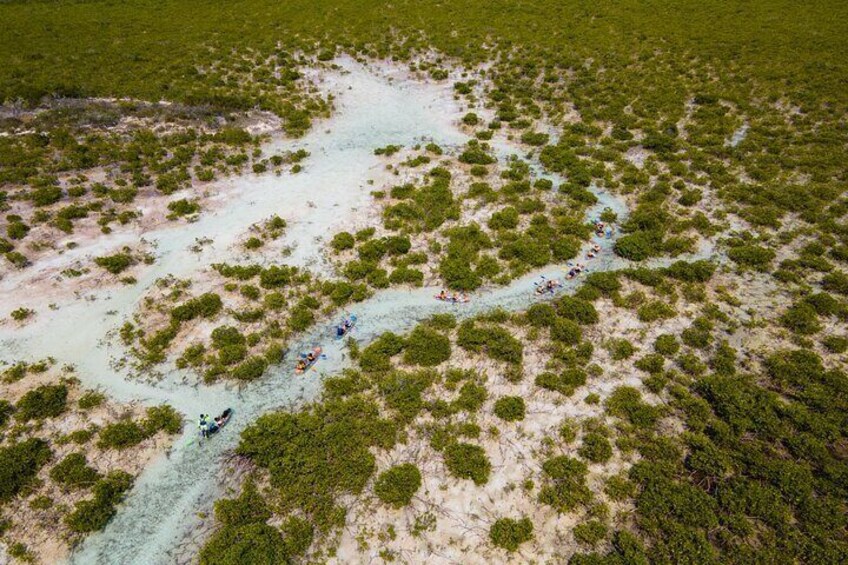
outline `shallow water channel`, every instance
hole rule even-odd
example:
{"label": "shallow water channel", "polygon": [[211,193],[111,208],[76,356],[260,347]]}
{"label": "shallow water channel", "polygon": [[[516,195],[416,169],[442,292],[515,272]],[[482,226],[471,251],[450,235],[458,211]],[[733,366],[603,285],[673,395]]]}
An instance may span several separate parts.
{"label": "shallow water channel", "polygon": [[[273,150],[306,148],[310,154],[300,175],[250,175],[225,181],[237,196],[193,223],[145,233],[125,233],[108,242],[116,247],[142,237],[156,245],[157,261],[145,270],[135,285],[94,291],[88,298],[70,296],[53,311],[42,304],[34,321],[22,328],[0,327],[0,358],[26,360],[53,356],[59,364],[73,364],[85,387],[98,387],[120,401],[140,400],[150,404],[167,402],[185,414],[190,421],[168,455],[144,471],[107,529],[88,538],[71,556],[72,563],[171,563],[178,559],[177,549],[199,525],[198,513],[209,513],[220,493],[213,475],[223,454],[237,445],[240,432],[260,414],[279,407],[294,407],[319,396],[323,374],[333,374],[348,364],[342,341],[332,340],[332,328],[321,324],[302,337],[290,350],[300,352],[320,343],[327,356],[305,376],[293,377],[292,360],[271,368],[261,380],[239,388],[231,384],[194,385],[179,371],[170,368],[157,383],[132,378],[113,363],[127,353],[115,338],[116,329],[131,316],[150,285],[165,274],[184,278],[214,262],[235,261],[237,239],[250,225],[277,213],[289,223],[284,243],[292,246],[292,254],[282,262],[308,267],[320,275],[328,268],[319,260],[323,237],[344,228],[344,222],[369,206],[372,187],[366,182],[384,168],[372,150],[391,143],[408,146],[431,140],[444,147],[456,147],[468,139],[455,125],[462,113],[448,85],[438,86],[388,79],[385,72],[375,74],[351,60],[341,60],[344,71],[328,76],[329,86],[336,94],[336,114],[298,142],[275,141]],[[564,280],[564,265],[547,267],[512,282],[509,286],[489,288],[474,294],[469,304],[447,304],[433,300],[434,288],[381,291],[350,309],[360,318],[354,337],[365,342],[385,331],[403,333],[431,314],[451,312],[461,319],[494,307],[520,310],[537,300],[532,285],[542,274]],[[229,406],[236,412],[225,432],[206,442],[198,442],[192,420],[201,412],[218,413]],[[19,287],[25,282],[10,276],[0,284],[0,297],[5,304],[24,303],[31,298]],[[620,268],[624,263],[611,253],[612,239],[603,239],[604,252],[588,264],[592,271]],[[596,191],[599,201],[588,213],[592,218],[607,206],[623,217],[627,208],[610,194]],[[105,251],[99,243],[57,259],[65,262]],[[213,238],[214,244],[196,255],[187,250],[198,238]],[[498,142],[494,147],[500,159],[521,149]],[[561,292],[568,292],[580,283],[581,277],[566,282]]]}

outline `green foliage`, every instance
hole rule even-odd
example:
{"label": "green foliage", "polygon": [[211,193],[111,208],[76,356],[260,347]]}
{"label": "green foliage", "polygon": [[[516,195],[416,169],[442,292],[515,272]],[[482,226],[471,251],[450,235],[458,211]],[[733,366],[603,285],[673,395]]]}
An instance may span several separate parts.
{"label": "green foliage", "polygon": [[586,372],[578,368],[564,369],[561,373],[545,372],[541,373],[536,377],[535,382],[536,386],[561,393],[567,396],[571,396],[577,388],[586,384],[587,378]]}
{"label": "green foliage", "polygon": [[598,520],[591,520],[575,526],[573,531],[575,539],[580,543],[594,547],[604,539],[608,532],[607,526],[602,522]]}
{"label": "green foliage", "polygon": [[731,247],[728,251],[728,257],[737,264],[759,270],[767,270],[771,264],[776,255],[774,250],[760,246],[754,245],[746,245],[742,246]]}
{"label": "green foliage", "polygon": [[662,334],[655,339],[654,346],[654,350],[658,353],[666,357],[672,357],[679,351],[680,345],[672,334]]}
{"label": "green foliage", "polygon": [[214,293],[205,293],[197,297],[190,299],[181,305],[174,308],[171,312],[172,319],[179,322],[183,322],[192,320],[198,317],[210,318],[219,313],[223,306],[222,300],[218,294]]}
{"label": "green foliage", "polygon": [[33,438],[17,443],[13,443],[5,447],[0,447],[0,505],[7,503],[32,483],[40,469],[51,459],[52,453],[46,441],[40,439]]}
{"label": "green foliage", "polygon": [[176,218],[190,215],[198,213],[201,208],[197,202],[186,200],[188,199],[181,199],[170,202],[167,207],[171,213],[169,216]]}
{"label": "green foliage", "polygon": [[480,409],[488,396],[487,390],[482,386],[472,382],[466,382],[461,386],[457,399],[453,401],[452,405],[456,410],[463,411],[470,413],[474,413]]}
{"label": "green foliage", "polygon": [[374,486],[375,493],[381,501],[395,508],[400,508],[409,504],[422,483],[421,474],[417,467],[413,464],[405,463],[390,468],[379,475]]}
{"label": "green foliage", "polygon": [[310,546],[314,535],[312,526],[305,520],[292,516],[281,525],[282,532],[266,523],[272,515],[264,500],[257,490],[254,482],[249,480],[245,485],[240,496],[235,499],[224,499],[215,503],[215,517],[222,524],[200,551],[200,563],[207,565],[233,565],[241,563],[289,563],[292,558],[302,555]]}
{"label": "green foliage", "polygon": [[589,461],[595,463],[602,463],[608,461],[612,456],[612,446],[608,439],[600,433],[596,432],[590,432],[583,437],[582,444],[578,450],[578,454]]}
{"label": "green foliage", "polygon": [[65,522],[73,533],[89,533],[103,529],[117,511],[116,507],[122,500],[125,492],[131,488],[133,480],[129,474],[122,471],[112,471],[105,477],[99,480],[93,487],[94,497],[77,503],[73,511],[65,516]]}
{"label": "green foliage", "polygon": [[359,359],[359,364],[362,369],[367,372],[381,372],[391,370],[391,357],[401,352],[405,346],[404,340],[399,336],[390,332],[386,332],[381,335],[364,349]]}
{"label": "green foliage", "polygon": [[15,418],[24,422],[35,419],[53,418],[59,416],[66,410],[68,391],[67,386],[61,385],[42,385],[24,394],[16,405]]}
{"label": "green foliage", "polygon": [[265,414],[243,432],[237,452],[269,472],[271,486],[277,491],[280,511],[299,510],[323,532],[339,524],[340,517],[335,504],[336,497],[346,493],[359,494],[375,470],[375,459],[369,448],[373,446],[390,447],[394,442],[394,426],[379,417],[378,408],[373,402],[354,396],[349,398],[330,400],[293,414],[284,412]]}
{"label": "green foliage", "polygon": [[88,391],[79,398],[78,403],[79,408],[83,410],[89,410],[98,407],[104,402],[106,398],[104,394],[94,391]]}
{"label": "green foliage", "polygon": [[710,280],[716,269],[716,265],[710,261],[706,260],[699,260],[694,262],[678,261],[674,263],[665,270],[666,274],[672,278],[686,282],[706,282]]}
{"label": "green foliage", "polygon": [[449,359],[451,354],[451,346],[449,338],[443,334],[425,325],[419,325],[407,336],[404,353],[404,363],[411,365],[430,366],[435,366]]}
{"label": "green foliage", "polygon": [[133,258],[129,253],[121,252],[108,256],[98,257],[94,259],[95,264],[103,268],[112,274],[116,275],[121,273],[131,266],[134,262]]}
{"label": "green foliage", "polygon": [[579,325],[573,320],[565,318],[557,318],[552,325],[550,329],[550,335],[552,339],[567,345],[575,345],[579,343],[582,338],[582,331]]}
{"label": "green foliage", "polygon": [[523,420],[525,416],[525,403],[523,398],[516,396],[505,396],[500,398],[495,402],[494,409],[495,415],[502,420],[510,422]]}
{"label": "green foliage", "polygon": [[64,486],[74,488],[85,488],[91,486],[100,478],[100,474],[94,469],[88,466],[86,456],[80,452],[73,452],[67,456],[60,462],[51,469],[49,475],[52,480]]}
{"label": "green foliage", "polygon": [[818,318],[818,314],[813,306],[805,302],[799,302],[786,310],[780,319],[781,324],[797,334],[806,335],[814,334],[821,330],[822,326]]}
{"label": "green foliage", "polygon": [[641,393],[633,387],[621,386],[615,389],[606,400],[605,404],[608,414],[626,419],[630,423],[640,428],[650,428],[654,427],[662,413],[660,408],[652,406],[641,401]]}
{"label": "green foliage", "polygon": [[505,518],[501,518],[495,521],[490,528],[489,537],[493,544],[506,550],[511,553],[516,551],[521,544],[533,539],[533,524],[526,516],[519,519]]}
{"label": "green foliage", "polygon": [[460,324],[457,337],[457,345],[469,351],[484,353],[493,359],[515,364],[521,363],[523,356],[523,344],[502,327],[480,327],[470,320]]}
{"label": "green foliage", "polygon": [[444,450],[445,465],[450,473],[457,478],[471,480],[477,485],[482,485],[488,482],[491,469],[491,464],[483,448],[476,445],[464,443],[451,443]]}
{"label": "green foliage", "polygon": [[607,341],[606,346],[613,360],[621,360],[630,358],[634,354],[636,349],[629,340],[621,338],[619,339],[612,339]]}
{"label": "green foliage", "polygon": [[98,447],[102,449],[125,449],[137,445],[161,430],[170,435],[180,433],[183,425],[182,418],[176,410],[166,404],[148,408],[145,419],[139,422],[131,419],[125,419],[105,425],[99,432]]}
{"label": "green foliage", "polygon": [[674,317],[676,313],[673,307],[664,302],[657,300],[646,303],[639,307],[637,312],[639,320],[643,322],[649,323]]}
{"label": "green foliage", "polygon": [[395,371],[379,379],[378,388],[388,407],[396,411],[404,421],[411,421],[420,411],[423,407],[422,393],[431,385],[435,375],[430,371],[422,371],[415,373],[406,373],[399,371]]}
{"label": "green foliage", "polygon": [[551,506],[559,513],[565,513],[570,512],[582,505],[588,505],[592,499],[592,493],[586,484],[586,477],[588,473],[588,469],[584,462],[564,455],[550,458],[544,461],[542,468],[545,481],[538,498],[541,503]]}
{"label": "green foliage", "polygon": [[599,319],[597,311],[591,302],[570,296],[565,295],[555,301],[556,310],[559,315],[565,318],[576,322],[582,325],[592,325],[597,323]]}
{"label": "green foliage", "polygon": [[103,427],[99,433],[98,446],[103,449],[125,449],[137,445],[143,441],[148,437],[143,427],[134,421],[128,419],[109,424]]}

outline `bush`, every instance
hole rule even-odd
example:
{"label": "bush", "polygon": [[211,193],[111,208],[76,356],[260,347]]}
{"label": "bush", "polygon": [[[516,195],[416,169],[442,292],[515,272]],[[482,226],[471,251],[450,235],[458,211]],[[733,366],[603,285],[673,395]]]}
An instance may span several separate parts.
{"label": "bush", "polygon": [[507,518],[501,518],[494,522],[490,529],[489,537],[493,544],[510,552],[515,552],[521,544],[532,539],[533,535],[533,525],[527,517],[523,517],[518,520]]}
{"label": "bush", "polygon": [[434,366],[448,360],[451,354],[451,346],[449,338],[441,333],[424,325],[418,325],[408,336],[404,353],[404,363],[411,365]]}
{"label": "bush", "polygon": [[672,278],[686,282],[708,282],[716,270],[716,265],[710,261],[706,260],[699,260],[694,262],[678,261],[674,263],[666,269],[666,274]]}
{"label": "bush", "polygon": [[606,347],[610,353],[612,359],[617,361],[630,358],[634,354],[636,349],[629,340],[621,338],[623,339],[611,339],[606,343]]}
{"label": "bush", "polygon": [[3,428],[8,422],[10,418],[14,411],[14,406],[8,401],[0,398],[0,428]]}
{"label": "bush", "polygon": [[483,352],[493,359],[520,365],[523,358],[523,344],[503,328],[497,327],[487,328],[477,327],[473,321],[469,320],[461,324],[458,331],[457,344],[464,349],[475,352]]}
{"label": "bush", "polygon": [[464,443],[451,443],[444,450],[445,465],[450,473],[457,478],[471,480],[478,486],[487,483],[491,470],[491,465],[483,448],[476,445]]}
{"label": "bush", "polygon": [[582,337],[582,332],[579,325],[573,320],[562,318],[557,318],[550,329],[550,335],[553,340],[569,345],[575,345],[579,343]]}
{"label": "bush", "polygon": [[88,391],[81,396],[78,402],[79,408],[83,410],[89,410],[100,406],[104,402],[106,397],[101,393],[94,391]]}
{"label": "bush", "polygon": [[20,399],[16,405],[16,419],[24,422],[35,419],[52,418],[60,415],[65,411],[67,404],[68,388],[64,385],[42,385],[28,392]]}
{"label": "bush", "polygon": [[597,323],[599,319],[597,311],[591,302],[570,296],[563,296],[555,301],[555,306],[559,315],[567,319],[572,320],[582,325],[591,325]]}
{"label": "bush", "polygon": [[129,253],[122,252],[110,256],[98,257],[94,259],[95,264],[103,268],[112,274],[117,275],[129,268],[135,261]]}
{"label": "bush", "polygon": [[662,334],[655,339],[654,346],[654,350],[658,353],[666,357],[672,357],[679,351],[680,345],[672,334]]}
{"label": "bush", "polygon": [[401,352],[405,345],[404,339],[391,332],[386,332],[381,335],[364,349],[359,359],[359,365],[364,371],[372,373],[391,370],[391,357]]}
{"label": "bush", "polygon": [[297,272],[297,268],[295,267],[273,265],[260,271],[260,284],[264,289],[278,288],[288,286]]}
{"label": "bush", "polygon": [[592,520],[576,526],[573,531],[575,540],[581,543],[591,546],[595,546],[606,537],[608,530],[607,526],[598,520]]}
{"label": "bush", "polygon": [[65,522],[74,533],[87,533],[102,530],[116,512],[116,506],[123,498],[124,493],[132,487],[133,479],[129,474],[122,471],[113,471],[94,485],[94,498],[77,502],[74,511],[65,517]]}
{"label": "bush", "polygon": [[587,374],[582,369],[573,368],[567,369],[558,374],[551,372],[544,372],[538,375],[535,380],[535,384],[539,387],[558,392],[567,396],[571,396],[575,392],[576,388],[585,385],[587,378]]}
{"label": "bush", "polygon": [[252,356],[234,368],[231,373],[231,376],[237,380],[244,381],[250,381],[260,378],[269,364],[265,358],[257,356]]}
{"label": "bush", "polygon": [[508,422],[524,420],[525,415],[525,403],[523,398],[516,396],[506,396],[499,399],[495,402],[494,409],[495,415],[501,419]]}
{"label": "bush", "polygon": [[94,469],[88,466],[86,456],[80,452],[75,452],[68,455],[59,463],[50,470],[49,476],[55,482],[67,487],[78,488],[85,488],[94,484],[100,477],[99,473]]}
{"label": "bush", "polygon": [[541,489],[538,497],[540,502],[551,506],[558,512],[562,513],[571,512],[580,505],[587,505],[592,499],[592,493],[586,485],[586,478],[588,471],[586,464],[576,459],[564,455],[552,457],[544,462],[542,468],[546,483]]}
{"label": "bush", "polygon": [[822,326],[818,319],[818,315],[814,307],[805,302],[800,302],[787,309],[780,319],[781,324],[795,333],[803,335],[809,335],[814,334],[821,330]]}
{"label": "bush", "polygon": [[408,463],[395,466],[381,473],[375,483],[375,493],[381,501],[395,508],[400,508],[409,504],[415,494],[421,486],[422,480],[420,470],[414,465]]}
{"label": "bush", "polygon": [[839,354],[844,353],[848,348],[848,338],[841,336],[830,335],[825,337],[822,341],[822,343],[829,352]]}
{"label": "bush", "polygon": [[218,294],[212,293],[205,293],[197,297],[190,299],[181,305],[174,308],[171,312],[172,319],[179,322],[189,321],[198,317],[209,318],[219,313],[223,306],[222,300]]}
{"label": "bush", "polygon": [[159,431],[163,431],[170,435],[178,434],[182,431],[183,425],[183,419],[179,412],[169,405],[164,404],[157,406],[149,407],[146,412],[146,419],[144,423],[145,432],[148,436],[152,436]]}
{"label": "bush", "polygon": [[622,236],[614,243],[614,250],[616,254],[626,259],[633,261],[642,261],[658,253],[658,242],[656,238],[644,232],[638,232]]}
{"label": "bush", "polygon": [[634,364],[635,367],[652,375],[660,374],[663,371],[665,358],[661,355],[657,353],[653,353],[644,356],[636,361]]}
{"label": "bush", "polygon": [[553,306],[547,303],[535,303],[528,308],[526,312],[526,316],[529,323],[536,327],[547,327],[552,325],[556,318],[557,313]]}
{"label": "bush", "polygon": [[395,442],[395,428],[392,423],[381,419],[377,404],[360,396],[354,396],[349,398],[331,399],[295,413],[277,412],[262,415],[242,433],[237,453],[250,459],[253,464],[268,471],[271,486],[275,489],[275,506],[282,512],[297,511],[309,518],[322,533],[344,523],[344,513],[339,513],[335,501],[337,496],[362,492],[376,468],[375,457],[368,449],[374,445],[389,449]]}
{"label": "bush", "polygon": [[592,432],[584,436],[582,444],[578,451],[579,455],[585,459],[595,463],[600,463],[608,461],[612,456],[612,447],[608,439],[598,432]]}
{"label": "bush", "polygon": [[489,228],[493,230],[506,229],[513,229],[517,227],[519,222],[519,212],[513,207],[506,207],[492,214],[487,224]]}
{"label": "bush", "polygon": [[759,270],[767,270],[776,255],[775,251],[764,247],[753,245],[742,246],[732,247],[728,250],[728,257],[737,264],[753,268]]}
{"label": "bush", "polygon": [[662,409],[642,402],[640,393],[636,388],[625,386],[620,386],[615,389],[606,400],[605,404],[609,415],[626,419],[629,423],[639,428],[650,428],[655,425],[662,413]]}
{"label": "bush", "polygon": [[618,279],[618,274],[614,272],[594,272],[587,275],[584,286],[598,291],[600,295],[609,297],[616,292],[621,289],[621,283]]}
{"label": "bush", "polygon": [[14,443],[8,446],[0,448],[0,504],[6,503],[15,497],[35,479],[38,472],[51,459],[52,453],[46,441],[36,438],[32,438],[19,443]]}
{"label": "bush", "polygon": [[668,319],[674,317],[676,313],[673,307],[664,302],[657,300],[646,303],[638,308],[637,314],[640,321],[649,323],[664,319]]}
{"label": "bush", "polygon": [[460,389],[457,399],[453,401],[452,405],[454,409],[470,413],[474,413],[482,407],[488,395],[487,391],[484,387],[472,382],[466,382]]}
{"label": "bush", "polygon": [[185,199],[180,199],[175,201],[170,202],[167,207],[171,214],[168,216],[175,218],[194,214],[200,211],[200,205],[196,202]]}
{"label": "bush", "polygon": [[848,295],[848,275],[841,271],[833,271],[825,276],[822,280],[822,287],[826,290],[838,293],[844,295]]}
{"label": "bush", "polygon": [[259,563],[266,564],[287,563],[291,562],[286,544],[279,530],[263,522],[257,522],[235,527],[225,527],[215,533],[202,548],[199,559],[201,565],[234,565],[244,563]]}
{"label": "bush", "polygon": [[465,115],[462,119],[463,124],[471,126],[475,126],[480,122],[479,117],[474,112],[470,112]]}
{"label": "bush", "polygon": [[146,439],[148,436],[144,429],[134,421],[128,419],[112,423],[105,426],[99,431],[98,447],[102,449],[123,449],[137,445]]}

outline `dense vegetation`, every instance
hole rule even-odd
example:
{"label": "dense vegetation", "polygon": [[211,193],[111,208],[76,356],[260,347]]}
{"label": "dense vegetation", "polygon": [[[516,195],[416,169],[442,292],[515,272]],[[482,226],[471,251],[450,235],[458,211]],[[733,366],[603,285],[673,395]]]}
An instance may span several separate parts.
{"label": "dense vegetation", "polygon": [[[583,212],[596,201],[595,187],[615,192],[632,206],[625,219],[607,209],[599,218],[620,232],[613,252],[636,263],[693,252],[705,241],[717,244],[717,259],[588,274],[576,294],[537,304],[517,316],[498,312],[463,321],[431,319],[403,337],[389,333],[350,351],[360,368],[328,380],[323,401],[294,413],[267,413],[244,432],[238,452],[252,462],[269,493],[248,482],[240,497],[216,504],[218,530],[201,553],[201,563],[282,562],[299,558],[345,524],[344,499],[374,495],[391,512],[414,503],[424,478],[412,462],[379,469],[376,455],[423,436],[450,480],[483,490],[496,472],[484,442],[533,418],[528,396],[487,392],[487,374],[452,367],[452,353],[486,364],[510,385],[523,383],[556,406],[578,405],[596,416],[562,422],[533,448],[534,472],[521,488],[541,512],[576,514],[574,563],[847,562],[845,322],[848,318],[848,201],[844,198],[848,59],[843,55],[848,19],[846,3],[736,2],[526,2],[276,2],[249,0],[200,6],[182,1],[95,2],[6,2],[0,12],[10,31],[0,37],[0,97],[10,110],[0,121],[0,251],[13,268],[25,268],[44,233],[67,232],[94,217],[104,233],[138,218],[131,205],[139,195],[165,196],[224,174],[298,168],[305,154],[263,156],[258,139],[242,127],[248,111],[265,110],[280,116],[284,130],[297,136],[330,107],[303,81],[303,68],[328,62],[341,53],[397,60],[434,82],[452,78],[455,95],[469,107],[459,126],[473,139],[449,156],[439,146],[374,148],[389,171],[415,170],[414,180],[373,194],[382,204],[382,224],[329,238],[341,279],[323,282],[287,266],[217,265],[225,290],[191,296],[181,283],[165,282],[156,327],[128,324],[120,334],[145,364],[162,361],[180,332],[193,323],[216,322],[208,339],[181,350],[177,365],[247,382],[280,360],[288,336],[311,326],[322,313],[365,298],[372,290],[438,279],[457,292],[506,282],[534,268],[574,259],[592,231]],[[79,533],[102,527],[131,481],[126,476],[98,474],[77,451],[52,467],[49,477],[65,488],[94,488],[66,520]],[[0,449],[3,502],[24,493],[52,453],[35,439],[14,439]],[[64,385],[46,385],[0,407],[0,425],[34,426],[67,410]],[[96,434],[102,448],[131,447],[157,431],[179,429],[175,414],[110,424]],[[490,519],[489,542],[512,553],[533,542],[541,526],[518,514]],[[521,141],[528,155],[499,162],[489,142],[495,135]],[[136,259],[124,252],[96,258],[95,264],[117,276]],[[169,203],[172,221],[201,212],[192,196]],[[610,390],[586,386],[622,374],[631,380]],[[600,336],[604,316],[629,315],[625,323]],[[533,160],[563,179],[556,185],[529,168]],[[108,182],[91,182],[89,170],[108,168]],[[612,515],[610,500],[632,509],[631,516]],[[492,413],[498,423],[484,433],[477,421]],[[10,308],[13,319],[23,323],[33,311]],[[247,251],[263,246],[266,235],[243,242]],[[736,350],[755,335],[756,349]],[[95,97],[129,98],[121,102],[86,100]],[[539,372],[524,364],[542,357]],[[607,465],[625,470],[608,476]]]}

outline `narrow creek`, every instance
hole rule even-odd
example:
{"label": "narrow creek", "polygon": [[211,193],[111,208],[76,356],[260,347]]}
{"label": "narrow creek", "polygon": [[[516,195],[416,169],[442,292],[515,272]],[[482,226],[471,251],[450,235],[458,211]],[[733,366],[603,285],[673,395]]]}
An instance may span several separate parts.
{"label": "narrow creek", "polygon": [[[168,274],[184,278],[211,263],[231,259],[237,238],[252,224],[277,213],[290,223],[285,238],[296,247],[284,262],[306,266],[318,272],[325,266],[313,262],[320,254],[322,236],[343,228],[341,223],[369,204],[371,188],[366,181],[382,168],[372,149],[392,143],[410,145],[431,139],[444,147],[457,147],[468,138],[453,125],[461,114],[449,88],[388,80],[349,60],[342,60],[344,72],[333,76],[337,114],[319,129],[285,148],[306,148],[311,154],[301,175],[243,177],[229,181],[240,195],[225,206],[201,217],[199,222],[137,235],[156,243],[157,261],[131,286],[93,292],[95,300],[77,299],[46,312],[24,328],[0,327],[0,352],[6,360],[54,357],[59,364],[72,363],[85,387],[98,387],[120,401],[140,400],[151,404],[167,402],[185,414],[189,422],[169,453],[143,472],[115,517],[103,531],[89,537],[71,556],[71,563],[172,563],[181,559],[177,549],[200,524],[199,512],[209,513],[220,494],[214,475],[223,454],[237,445],[240,432],[260,415],[275,408],[293,408],[318,397],[324,376],[341,370],[349,363],[342,342],[331,339],[332,328],[319,324],[290,347],[295,352],[320,344],[328,356],[308,375],[294,378],[291,361],[272,368],[261,380],[239,388],[229,384],[201,386],[186,383],[184,374],[172,368],[157,383],[132,379],[112,362],[126,354],[114,338],[114,331],[133,314],[142,296],[157,279]],[[354,337],[365,342],[388,330],[401,334],[429,315],[451,311],[460,319],[497,307],[518,311],[537,301],[532,284],[542,274],[564,280],[563,292],[571,292],[583,278],[564,281],[565,265],[552,265],[529,274],[503,287],[488,288],[473,294],[472,303],[452,305],[433,300],[433,287],[408,290],[388,289],[350,308],[360,318]],[[218,413],[228,406],[236,410],[228,429],[208,442],[198,442],[192,422],[199,412]],[[587,263],[591,271],[617,269],[626,265],[610,251],[615,239],[601,239],[602,254]],[[611,194],[593,189],[599,201],[587,214],[591,219],[608,207],[624,218],[627,206]],[[186,249],[201,236],[214,238],[214,246],[195,256]],[[12,292],[16,281],[5,280],[0,288],[0,297],[22,300]],[[494,145],[499,157],[520,152],[519,148],[503,143]]]}

